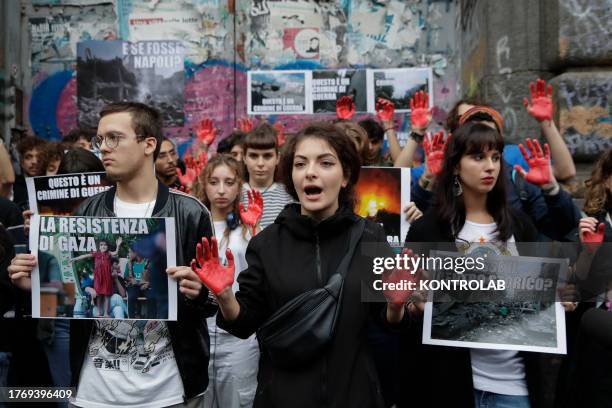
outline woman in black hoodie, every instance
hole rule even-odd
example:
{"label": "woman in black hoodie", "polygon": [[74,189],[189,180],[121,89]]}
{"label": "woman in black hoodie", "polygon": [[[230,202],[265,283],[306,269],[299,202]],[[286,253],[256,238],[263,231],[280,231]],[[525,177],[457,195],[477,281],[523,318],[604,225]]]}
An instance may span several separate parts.
{"label": "woman in black hoodie", "polygon": [[[352,141],[338,129],[328,124],[314,124],[306,127],[287,143],[280,167],[287,190],[300,203],[287,205],[274,223],[255,236],[250,242],[245,256],[249,267],[238,276],[239,290],[234,297],[231,288],[234,272],[226,274],[227,279],[219,281],[210,277],[216,273],[214,264],[207,264],[200,272],[203,281],[216,294],[221,311],[218,315],[218,325],[237,337],[248,338],[276,311],[289,301],[308,290],[323,287],[331,275],[335,273],[343,256],[347,253],[351,229],[361,219],[353,211],[353,187],[359,177],[360,161]],[[362,302],[362,285],[370,285],[374,277],[372,270],[372,257],[363,253],[367,242],[384,244],[384,255],[392,255],[382,228],[367,220],[361,240],[350,262],[340,302],[341,307],[331,345],[309,363],[287,369],[274,365],[265,351],[261,355],[255,407],[303,407],[383,407],[383,403],[374,365],[368,349],[366,334],[368,319],[372,313],[380,322],[399,323],[404,319],[404,304],[400,302],[390,304]]]}

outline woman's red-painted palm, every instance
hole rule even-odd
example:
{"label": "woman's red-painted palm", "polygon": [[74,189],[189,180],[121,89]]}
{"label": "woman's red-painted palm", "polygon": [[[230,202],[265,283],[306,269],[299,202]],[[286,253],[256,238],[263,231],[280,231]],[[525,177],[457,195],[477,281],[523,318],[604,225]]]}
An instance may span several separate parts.
{"label": "woman's red-painted palm", "polygon": [[345,120],[351,119],[355,112],[355,104],[352,97],[348,96],[343,96],[337,101],[336,106],[336,111],[338,119],[347,119]]}
{"label": "woman's red-painted palm", "polygon": [[410,115],[411,125],[413,129],[426,129],[428,126],[432,118],[432,111],[428,108],[429,102],[429,98],[427,92],[419,91],[411,98],[410,103],[411,112]]}
{"label": "woman's red-painted palm", "polygon": [[209,245],[208,238],[202,238],[202,244],[198,243],[196,249],[196,256],[197,260],[192,260],[191,266],[192,270],[196,273],[204,284],[215,294],[219,294],[225,289],[232,286],[234,279],[235,270],[233,254],[229,248],[226,250],[227,266],[222,265],[219,257],[217,240],[214,236],[211,240],[213,245]]}
{"label": "woman's red-painted palm", "polygon": [[528,98],[524,98],[523,102],[528,111],[529,114],[534,117],[537,121],[541,122],[545,120],[551,121],[553,114],[552,89],[551,85],[546,86],[546,82],[542,79],[538,79],[535,84],[530,81],[531,103],[530,105]]}
{"label": "woman's red-painted palm", "polygon": [[552,170],[550,159],[550,149],[548,144],[544,144],[544,152],[542,149],[537,139],[526,139],[527,145],[531,153],[531,158],[522,144],[519,144],[519,148],[529,167],[529,172],[527,172],[519,165],[515,165],[515,170],[521,174],[528,182],[539,186],[543,186],[549,184],[553,181]]}
{"label": "woman's red-painted palm", "polygon": [[263,211],[263,200],[262,196],[260,192],[256,190],[247,191],[248,202],[247,209],[245,209],[243,203],[239,203],[240,211],[240,217],[243,223],[251,228],[254,236],[256,232],[256,227],[262,215]]}
{"label": "woman's red-painted palm", "polygon": [[201,121],[199,126],[197,130],[197,136],[199,140],[209,146],[213,143],[215,139],[218,131],[214,128],[214,124],[212,120],[208,118],[206,118]]}
{"label": "woman's red-painted palm", "polygon": [[282,147],[286,141],[286,137],[284,133],[284,127],[282,123],[280,122],[276,122],[273,126],[274,128],[278,130],[277,141],[278,147]]}
{"label": "woman's red-painted palm", "polygon": [[604,239],[605,225],[604,223],[600,223],[597,228],[596,232],[590,231],[584,231],[582,237],[582,242],[586,244],[599,244],[603,243]]}
{"label": "woman's red-painted palm", "polygon": [[382,98],[378,98],[376,105],[376,112],[378,117],[381,122],[387,122],[393,120],[393,116],[395,111],[393,102]]}
{"label": "woman's red-painted palm", "polygon": [[444,141],[444,132],[441,131],[433,135],[431,143],[428,138],[424,138],[423,146],[426,156],[426,165],[429,170],[434,176],[438,176],[442,171],[445,151],[451,138],[450,134]]}
{"label": "woman's red-painted palm", "polygon": [[254,125],[252,120],[248,118],[243,118],[245,119],[238,119],[238,126],[239,130],[245,133],[249,133],[253,129]]}

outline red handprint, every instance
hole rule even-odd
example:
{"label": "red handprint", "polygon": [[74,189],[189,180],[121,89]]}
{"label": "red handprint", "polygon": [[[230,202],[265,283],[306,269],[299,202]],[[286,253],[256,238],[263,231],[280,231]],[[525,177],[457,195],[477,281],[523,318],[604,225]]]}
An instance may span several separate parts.
{"label": "red handprint", "polygon": [[393,120],[393,116],[395,111],[393,102],[390,101],[383,98],[378,98],[376,105],[376,112],[378,117],[381,122],[388,122]]}
{"label": "red handprint", "polygon": [[411,125],[413,129],[418,129],[423,130],[427,128],[432,118],[432,110],[428,109],[429,99],[427,92],[419,91],[411,98],[410,102],[411,114],[410,112]]}
{"label": "red handprint", "polygon": [[212,120],[208,118],[206,118],[201,121],[197,130],[197,136],[200,141],[208,146],[209,146],[213,143],[215,139],[218,131],[214,128],[214,124]]}
{"label": "red handprint", "polygon": [[286,137],[284,133],[284,127],[282,123],[278,122],[276,122],[273,126],[274,128],[278,130],[277,141],[279,147],[281,147],[286,141]]}
{"label": "red handprint", "polygon": [[424,138],[423,146],[426,156],[426,165],[429,170],[434,176],[438,176],[442,171],[444,155],[451,137],[450,133],[445,142],[444,139],[444,131],[441,131],[433,135],[431,143],[428,138]]}
{"label": "red handprint", "polygon": [[527,139],[526,140],[527,145],[531,153],[531,159],[522,144],[519,144],[519,148],[529,167],[529,172],[527,172],[519,165],[514,166],[515,170],[521,174],[528,182],[539,186],[543,186],[553,182],[552,168],[550,162],[550,149],[548,144],[544,144],[544,152],[543,152],[538,140],[534,139],[533,140]]}
{"label": "red handprint", "polygon": [[238,126],[239,130],[245,133],[249,133],[253,129],[254,125],[252,120],[248,118],[244,118],[242,119],[238,119]]}
{"label": "red handprint", "polygon": [[534,117],[537,121],[541,122],[545,120],[551,121],[553,114],[552,89],[552,85],[546,86],[546,82],[539,78],[536,82],[535,87],[533,82],[530,82],[531,102],[530,106],[528,98],[524,98],[523,102],[527,109],[529,114]]}
{"label": "red handprint", "polygon": [[247,190],[248,201],[248,205],[246,210],[242,202],[239,204],[240,212],[240,217],[243,223],[248,226],[252,228],[252,236],[256,235],[256,227],[262,215],[264,205],[262,196],[260,192],[256,190]]}
{"label": "red handprint", "polygon": [[[383,273],[382,278],[386,288],[384,291],[384,295],[388,302],[391,303],[400,305],[406,303],[414,291],[417,290],[417,283],[420,279],[422,270],[415,271],[411,266],[417,263],[407,262],[408,268],[397,268],[394,270]],[[419,258],[409,249],[404,249],[401,253],[402,260],[405,257],[412,258],[416,260]]]}
{"label": "red handprint", "polygon": [[216,238],[212,237],[212,245],[210,246],[207,238],[202,238],[202,243],[197,243],[196,252],[197,265],[196,260],[192,260],[191,265],[192,270],[196,273],[203,283],[216,295],[220,293],[225,289],[232,286],[234,279],[235,267],[233,254],[229,248],[226,250],[227,266],[221,264],[218,252],[218,246]]}
{"label": "red handprint", "polygon": [[348,120],[351,119],[355,112],[355,104],[352,97],[348,96],[343,96],[337,101],[336,106],[336,111],[338,119],[344,119]]}
{"label": "red handprint", "polygon": [[195,160],[190,156],[185,156],[185,160],[186,170],[184,175],[179,167],[176,169],[179,180],[184,187],[191,188],[194,182],[197,178],[207,163],[207,156],[205,152],[201,152],[197,160]]}

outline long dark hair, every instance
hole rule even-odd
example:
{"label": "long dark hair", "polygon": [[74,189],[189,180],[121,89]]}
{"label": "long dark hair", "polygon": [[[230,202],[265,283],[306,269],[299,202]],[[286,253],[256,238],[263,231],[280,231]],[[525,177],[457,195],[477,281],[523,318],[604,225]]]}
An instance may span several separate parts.
{"label": "long dark hair", "polygon": [[588,215],[594,217],[598,216],[602,210],[609,211],[612,209],[612,195],[607,186],[607,181],[612,175],[612,148],[600,155],[600,157],[594,167],[590,177],[585,183],[587,188],[585,194],[584,212]]}
{"label": "long dark hair", "polygon": [[[436,182],[436,193],[437,212],[442,225],[451,225],[453,234],[457,236],[465,224],[466,216],[466,211],[464,199],[455,195],[454,182],[454,173],[463,156],[482,152],[493,149],[502,153],[504,146],[503,139],[498,131],[486,125],[474,122],[470,122],[460,126],[453,135],[445,153],[443,169]],[[500,158],[501,162],[500,172],[494,187],[487,195],[487,210],[494,219],[497,225],[498,240],[506,241],[512,236],[511,219],[506,197],[506,184],[503,160]]]}

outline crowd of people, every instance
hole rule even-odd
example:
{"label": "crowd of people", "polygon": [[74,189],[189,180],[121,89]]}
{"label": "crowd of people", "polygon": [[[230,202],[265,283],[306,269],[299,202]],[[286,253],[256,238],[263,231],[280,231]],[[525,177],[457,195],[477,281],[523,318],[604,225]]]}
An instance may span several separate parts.
{"label": "crowd of people", "polygon": [[[221,139],[210,120],[203,121],[187,154],[180,159],[176,142],[164,135],[160,112],[142,103],[122,102],[104,106],[95,132],[79,129],[52,143],[30,135],[18,141],[19,175],[15,176],[6,147],[0,144],[0,281],[1,285],[0,386],[35,386],[76,387],[71,406],[182,407],[407,407],[415,405],[477,407],[611,406],[612,398],[608,368],[612,351],[612,302],[576,293],[561,300],[566,313],[568,354],[559,358],[545,353],[438,346],[422,344],[424,297],[409,289],[386,291],[379,302],[362,302],[362,286],[372,281],[372,254],[358,248],[375,243],[380,256],[391,256],[401,248],[390,248],[381,225],[355,214],[355,188],[362,166],[411,167],[411,202],[402,203],[403,215],[411,226],[404,244],[436,242],[468,255],[486,243],[494,255],[520,256],[520,242],[560,241],[576,243],[576,280],[595,274],[610,284],[603,242],[612,241],[612,151],[603,152],[587,185],[584,209],[579,209],[561,184],[577,174],[571,155],[554,122],[550,85],[538,79],[524,105],[533,119],[539,122],[544,143],[532,138],[517,146],[505,142],[503,117],[483,101],[461,100],[450,110],[443,130],[434,133],[428,95],[420,90],[411,100],[411,133],[402,147],[395,131],[393,102],[378,100],[376,117],[354,121],[355,107],[350,99],[339,102],[337,121],[309,123],[295,134],[287,134],[281,125],[241,118],[235,131]],[[115,183],[110,189],[84,201],[73,215],[92,217],[174,217],[176,265],[159,272],[150,266],[159,263],[155,254],[142,254],[132,247],[122,269],[117,255],[122,242],[99,241],[97,251],[71,258],[72,264],[92,257],[95,268],[78,272],[80,286],[91,304],[79,315],[97,319],[31,319],[32,270],[44,261],[26,249],[30,212],[25,177],[103,171]],[[166,275],[177,282],[177,321],[136,320],[144,317],[138,299],[151,297],[151,286]],[[420,272],[391,268],[383,274],[383,281],[419,280]],[[147,307],[167,308],[167,300]]]}

